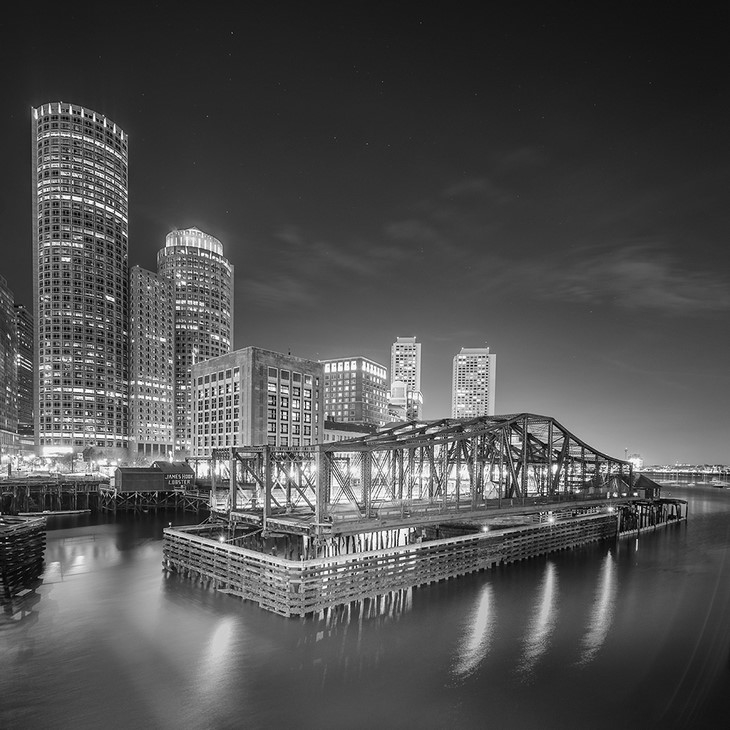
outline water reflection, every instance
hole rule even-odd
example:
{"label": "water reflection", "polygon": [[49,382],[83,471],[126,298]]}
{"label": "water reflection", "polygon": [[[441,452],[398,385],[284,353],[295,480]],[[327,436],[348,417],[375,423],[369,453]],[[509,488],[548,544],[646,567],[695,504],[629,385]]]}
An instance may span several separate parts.
{"label": "water reflection", "polygon": [[494,631],[495,621],[493,614],[493,589],[491,584],[487,583],[482,589],[477,604],[466,623],[464,635],[459,647],[457,660],[453,672],[459,676],[467,676],[474,672],[487,654]]}
{"label": "water reflection", "polygon": [[613,558],[609,550],[603,561],[591,613],[590,622],[581,644],[581,655],[578,661],[579,665],[584,666],[590,663],[595,657],[605,640],[612,623],[617,595],[617,583]]}
{"label": "water reflection", "polygon": [[[259,608],[254,602],[219,593],[206,583],[163,572],[161,535],[170,518],[118,517],[112,525],[66,523],[48,531],[46,572],[36,591],[0,611],[0,669],[0,718],[0,727],[104,729],[226,728],[339,730],[343,727],[424,728],[637,728],[717,727],[706,720],[713,708],[725,711],[730,647],[730,560],[725,560],[729,537],[730,493],[709,489],[690,498],[712,502],[714,511],[692,510],[688,525],[643,535],[641,553],[635,553],[632,540],[619,542],[626,559],[619,560],[616,546],[597,545],[334,608],[315,616],[285,618]],[[186,515],[177,524],[194,522]]]}
{"label": "water reflection", "polygon": [[541,589],[529,622],[528,630],[526,634],[523,653],[517,671],[524,676],[530,675],[537,661],[547,651],[557,620],[558,581],[556,565],[551,561],[547,561],[545,568],[545,573],[542,580]]}
{"label": "water reflection", "polygon": [[217,620],[217,624],[213,629],[205,651],[201,668],[201,673],[205,686],[201,686],[201,691],[210,691],[215,689],[216,682],[220,679],[220,675],[229,659],[229,655],[235,645],[234,632],[235,621],[233,616],[227,616]]}

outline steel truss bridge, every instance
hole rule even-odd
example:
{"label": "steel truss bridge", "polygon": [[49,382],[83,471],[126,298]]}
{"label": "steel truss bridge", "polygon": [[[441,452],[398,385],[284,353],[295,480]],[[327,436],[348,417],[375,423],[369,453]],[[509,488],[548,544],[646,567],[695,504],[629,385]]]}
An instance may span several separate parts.
{"label": "steel truss bridge", "polygon": [[[400,423],[373,434],[353,439],[298,448],[258,446],[217,449],[210,458],[194,460],[197,473],[199,463],[205,460],[213,482],[211,510],[231,520],[258,526],[263,530],[323,537],[426,524],[475,520],[496,512],[548,510],[554,502],[565,508],[571,503],[605,503],[607,496],[629,497],[633,478],[631,463],[605,455],[585,443],[551,417],[524,413],[468,419],[446,419]],[[226,501],[212,503],[223,492]]]}

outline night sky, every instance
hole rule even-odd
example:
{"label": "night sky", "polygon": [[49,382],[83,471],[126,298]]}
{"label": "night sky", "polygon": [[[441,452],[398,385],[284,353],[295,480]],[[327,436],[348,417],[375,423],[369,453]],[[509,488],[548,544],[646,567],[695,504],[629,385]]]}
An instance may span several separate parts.
{"label": "night sky", "polygon": [[422,345],[425,418],[449,417],[452,357],[462,347],[489,346],[497,356],[496,411],[551,415],[593,447],[616,457],[639,452],[647,463],[730,463],[730,204],[730,62],[727,6],[563,3],[551,8],[531,3],[313,3],[169,4],[88,6],[35,2],[2,28],[2,255],[0,270],[21,302],[32,304],[31,165],[30,108],[54,100],[82,105],[108,116],[130,135],[130,263],[156,270],[156,254],[170,229],[196,226],[220,239],[235,268],[235,348],[254,345],[313,359],[365,355],[389,367],[390,346],[397,336],[415,336]]}

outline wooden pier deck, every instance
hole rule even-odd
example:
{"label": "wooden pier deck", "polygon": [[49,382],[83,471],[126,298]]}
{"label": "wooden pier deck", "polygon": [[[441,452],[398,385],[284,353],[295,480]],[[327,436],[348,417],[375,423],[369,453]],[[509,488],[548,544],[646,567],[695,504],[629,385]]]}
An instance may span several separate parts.
{"label": "wooden pier deck", "polygon": [[[303,616],[323,609],[455,577],[618,536],[622,517],[625,525],[630,505],[624,504],[621,511],[613,507],[576,514],[561,512],[542,521],[531,514],[521,514],[522,525],[461,523],[460,530],[450,524],[450,536],[430,540],[423,535],[437,535],[435,523],[424,524],[417,530],[390,531],[388,548],[371,549],[384,542],[377,539],[357,542],[350,536],[328,539],[319,547],[326,557],[304,558],[308,553],[305,536],[299,559],[290,559],[243,547],[234,523],[215,522],[194,526],[171,528],[164,530],[163,564],[167,570],[208,583],[218,590],[253,601],[263,608],[285,616]],[[651,513],[664,521],[654,521],[653,527],[681,522],[687,517],[676,507],[655,510]],[[405,544],[397,544],[399,535],[407,537]],[[503,514],[502,519],[517,518],[516,514]],[[369,549],[359,549],[364,543]]]}

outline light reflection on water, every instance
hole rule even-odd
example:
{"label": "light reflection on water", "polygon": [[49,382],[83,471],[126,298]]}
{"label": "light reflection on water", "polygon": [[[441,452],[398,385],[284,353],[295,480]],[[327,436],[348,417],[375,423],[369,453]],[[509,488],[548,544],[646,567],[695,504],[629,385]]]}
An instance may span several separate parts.
{"label": "light reflection on water", "polygon": [[641,536],[638,552],[633,540],[591,546],[345,606],[312,617],[286,619],[161,570],[161,533],[170,518],[180,525],[194,521],[189,516],[121,518],[103,524],[63,522],[60,529],[49,529],[45,572],[41,585],[0,614],[0,728],[246,728],[481,727],[524,728],[700,727],[716,702],[724,707],[724,691],[730,680],[730,573],[730,492],[709,489],[691,494],[689,523]]}
{"label": "light reflection on water", "polygon": [[464,630],[464,639],[459,646],[454,671],[456,675],[469,675],[475,670],[487,654],[491,637],[496,623],[491,611],[493,590],[491,584],[487,583],[482,589],[476,607],[469,617]]}
{"label": "light reflection on water", "polygon": [[533,614],[529,619],[525,634],[523,655],[519,664],[519,671],[523,676],[531,674],[536,662],[548,649],[551,635],[555,627],[558,615],[558,583],[557,570],[554,562],[549,560],[545,565],[545,571]]}
{"label": "light reflection on water", "polygon": [[615,577],[615,570],[612,556],[610,550],[603,560],[600,571],[598,584],[587,631],[582,640],[581,655],[577,664],[584,666],[593,660],[608,635],[612,622],[618,587]]}

